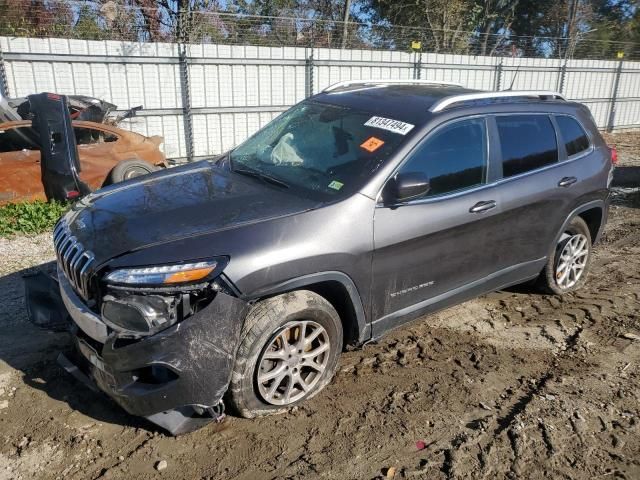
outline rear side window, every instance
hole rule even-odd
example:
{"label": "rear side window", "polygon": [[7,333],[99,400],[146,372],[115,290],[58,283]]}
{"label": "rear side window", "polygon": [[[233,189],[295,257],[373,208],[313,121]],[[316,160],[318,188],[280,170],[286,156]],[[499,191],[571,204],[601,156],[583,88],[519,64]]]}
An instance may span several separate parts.
{"label": "rear side window", "polygon": [[485,119],[470,119],[456,122],[444,127],[435,133],[419,146],[402,168],[403,172],[424,172],[429,178],[430,188],[426,196],[431,197],[465,189],[484,183],[486,175],[487,157],[487,139]]}
{"label": "rear side window", "polygon": [[496,119],[502,154],[503,177],[510,177],[537,169],[554,163],[558,161],[558,155],[555,131],[549,117],[545,115],[510,115],[508,116],[497,116]]}
{"label": "rear side window", "polygon": [[74,127],[74,131],[77,145],[85,145],[98,144],[108,142],[112,142],[117,141],[118,137],[111,133],[89,128]]}
{"label": "rear side window", "polygon": [[17,127],[4,130],[0,130],[0,152],[11,152],[25,150],[38,150],[39,146],[37,142],[38,136],[31,127],[25,127]]}
{"label": "rear side window", "polygon": [[558,125],[560,133],[565,145],[567,156],[575,155],[589,149],[589,140],[586,133],[582,127],[574,118],[567,116],[556,116],[556,121]]}

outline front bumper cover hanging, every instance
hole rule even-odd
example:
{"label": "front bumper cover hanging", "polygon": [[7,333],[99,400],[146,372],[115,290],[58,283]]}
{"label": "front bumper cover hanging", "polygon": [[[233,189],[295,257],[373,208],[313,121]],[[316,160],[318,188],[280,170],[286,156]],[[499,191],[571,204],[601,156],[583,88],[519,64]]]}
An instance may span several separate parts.
{"label": "front bumper cover hanging", "polygon": [[62,274],[60,278],[60,300],[51,304],[53,309],[62,304],[72,318],[71,327],[75,348],[73,352],[59,355],[59,363],[76,378],[106,393],[128,413],[145,418],[175,435],[191,431],[223,416],[222,398],[228,387],[238,345],[243,320],[248,309],[248,303],[220,291],[207,306],[184,320],[154,335],[136,340],[122,339],[105,325],[97,314],[88,309],[75,293]]}

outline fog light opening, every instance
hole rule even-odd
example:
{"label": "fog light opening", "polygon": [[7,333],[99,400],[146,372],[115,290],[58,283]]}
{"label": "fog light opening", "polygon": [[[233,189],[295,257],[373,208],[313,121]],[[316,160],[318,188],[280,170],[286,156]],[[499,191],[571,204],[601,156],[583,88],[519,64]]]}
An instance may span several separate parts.
{"label": "fog light opening", "polygon": [[151,385],[162,385],[176,380],[179,378],[178,374],[167,366],[154,364],[131,372],[135,382],[140,384]]}

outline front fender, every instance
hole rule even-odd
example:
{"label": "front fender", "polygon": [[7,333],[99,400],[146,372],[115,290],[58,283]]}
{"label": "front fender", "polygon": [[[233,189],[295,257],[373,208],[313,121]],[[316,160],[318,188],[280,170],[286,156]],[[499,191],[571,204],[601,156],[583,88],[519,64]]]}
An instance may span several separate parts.
{"label": "front fender", "polygon": [[361,296],[354,282],[347,274],[337,271],[329,271],[309,274],[283,281],[276,284],[270,285],[240,297],[247,301],[250,301],[265,297],[279,294],[298,289],[312,287],[319,284],[327,282],[336,282],[340,284],[347,293],[354,312],[356,327],[356,339],[357,343],[362,343],[371,337],[371,327],[367,320]]}

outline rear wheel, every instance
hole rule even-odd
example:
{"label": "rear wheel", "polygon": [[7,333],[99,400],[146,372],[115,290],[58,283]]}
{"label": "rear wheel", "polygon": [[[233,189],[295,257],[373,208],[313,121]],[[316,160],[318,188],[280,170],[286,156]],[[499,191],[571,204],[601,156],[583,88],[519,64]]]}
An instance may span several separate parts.
{"label": "rear wheel", "polygon": [[592,248],[591,237],[589,228],[581,217],[575,217],[564,230],[549,256],[548,262],[538,280],[539,287],[550,293],[561,294],[573,291],[581,287],[586,280]]}
{"label": "rear wheel", "polygon": [[343,334],[339,316],[331,304],[324,298],[310,291],[295,291],[265,300],[256,305],[246,318],[227,397],[230,405],[237,413],[246,418],[283,412],[288,408],[312,397],[325,387],[334,375],[339,355],[342,348]]}
{"label": "rear wheel", "polygon": [[109,173],[103,185],[108,185],[121,182],[127,180],[154,172],[159,168],[143,160],[133,159],[118,162]]}

